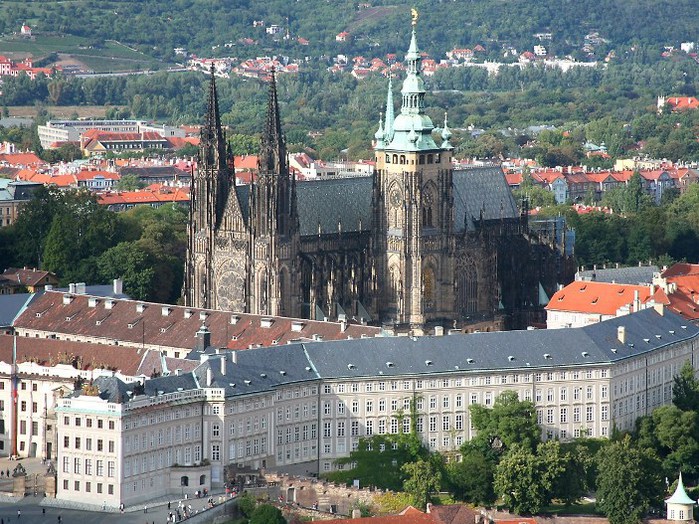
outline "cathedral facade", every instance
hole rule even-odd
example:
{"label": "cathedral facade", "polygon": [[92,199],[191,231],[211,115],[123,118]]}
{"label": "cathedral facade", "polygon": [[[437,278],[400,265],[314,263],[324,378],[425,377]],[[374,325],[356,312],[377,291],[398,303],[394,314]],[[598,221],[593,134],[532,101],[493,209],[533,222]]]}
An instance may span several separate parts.
{"label": "cathedral facade", "polygon": [[184,300],[188,306],[315,319],[329,318],[381,323],[407,328],[417,333],[432,325],[485,325],[487,329],[518,328],[535,321],[543,297],[552,295],[558,282],[566,282],[569,262],[554,242],[529,232],[526,213],[520,214],[500,167],[481,167],[453,170],[451,136],[446,117],[438,130],[425,112],[425,93],[414,18],[399,112],[396,117],[390,78],[385,111],[375,135],[375,173],[369,177],[345,177],[299,182],[289,173],[274,76],[270,84],[266,123],[261,145],[257,178],[247,185],[236,185],[231,155],[220,124],[215,79],[211,77],[208,115],[202,131],[198,167],[192,181],[188,251],[185,269]]}

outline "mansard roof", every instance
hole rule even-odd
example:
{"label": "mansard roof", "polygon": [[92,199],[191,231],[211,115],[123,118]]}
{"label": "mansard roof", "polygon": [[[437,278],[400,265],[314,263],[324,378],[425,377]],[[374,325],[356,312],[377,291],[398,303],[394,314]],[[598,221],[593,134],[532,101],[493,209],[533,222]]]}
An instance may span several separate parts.
{"label": "mansard roof", "polygon": [[[413,338],[397,337],[331,342],[306,346],[306,353],[321,377],[336,378],[418,375],[461,372],[559,368],[606,364],[642,354],[679,341],[694,338],[699,334],[699,329],[667,310],[661,315],[652,308],[585,327],[554,330],[530,330]],[[623,345],[618,338],[618,326],[625,326],[626,341]]]}
{"label": "mansard roof", "polygon": [[319,227],[321,234],[329,234],[338,233],[338,224],[341,223],[342,232],[351,233],[370,230],[372,213],[372,197],[373,181],[372,177],[362,176],[358,177],[342,177],[301,182],[296,185],[300,231],[301,236],[319,235]]}
{"label": "mansard roof", "polygon": [[647,266],[636,266],[612,268],[599,268],[588,270],[579,271],[576,277],[578,280],[637,285],[648,285],[652,282],[654,274],[660,272],[660,267],[653,265]]}
{"label": "mansard roof", "polygon": [[33,300],[17,317],[13,324],[17,328],[43,331],[104,340],[108,342],[119,341],[120,345],[138,346],[142,344],[185,349],[189,351],[197,345],[195,334],[204,321],[211,331],[211,342],[214,346],[232,349],[245,349],[259,345],[285,344],[292,340],[305,340],[373,336],[381,331],[376,327],[354,324],[343,325],[339,323],[266,316],[120,299],[115,299],[49,291]]}
{"label": "mansard roof", "polygon": [[476,222],[482,215],[485,220],[519,218],[519,212],[502,170],[499,166],[486,166],[482,167],[470,167],[465,169],[453,170],[455,232],[475,229]]}
{"label": "mansard roof", "polygon": [[[381,337],[327,342],[301,343],[236,352],[207,350],[204,354],[191,353],[190,358],[199,358],[202,362],[193,373],[176,374],[146,381],[146,394],[208,387],[224,389],[227,398],[270,391],[281,385],[298,384],[319,379],[334,380],[415,377],[434,378],[441,374],[497,373],[512,371],[524,372],[569,369],[583,369],[587,366],[604,366],[648,353],[676,343],[690,340],[699,336],[699,328],[688,323],[679,316],[666,310],[663,315],[654,309],[648,309],[581,328],[478,333],[459,335],[412,337]],[[618,340],[618,330],[622,325],[625,330],[625,343]],[[115,393],[115,385],[109,385]]]}

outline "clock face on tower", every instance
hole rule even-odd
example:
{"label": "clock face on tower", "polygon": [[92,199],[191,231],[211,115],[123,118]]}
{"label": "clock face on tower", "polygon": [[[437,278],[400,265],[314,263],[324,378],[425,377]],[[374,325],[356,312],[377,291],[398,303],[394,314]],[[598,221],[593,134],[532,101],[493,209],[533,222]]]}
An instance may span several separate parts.
{"label": "clock face on tower", "polygon": [[391,191],[390,198],[390,202],[392,206],[397,207],[401,204],[402,200],[402,195],[399,189],[395,188]]}

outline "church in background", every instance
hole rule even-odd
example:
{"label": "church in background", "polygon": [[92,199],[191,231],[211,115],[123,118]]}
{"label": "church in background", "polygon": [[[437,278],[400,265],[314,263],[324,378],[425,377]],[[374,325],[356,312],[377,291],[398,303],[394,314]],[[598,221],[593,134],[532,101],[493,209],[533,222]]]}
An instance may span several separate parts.
{"label": "church in background", "polygon": [[530,230],[526,210],[519,211],[500,167],[454,169],[447,116],[439,129],[425,112],[425,91],[414,16],[399,110],[396,116],[391,78],[383,115],[374,138],[376,168],[372,176],[341,177],[299,182],[289,172],[274,75],[270,83],[267,114],[259,158],[258,175],[249,185],[235,185],[233,159],[220,124],[215,78],[211,77],[207,118],[202,130],[198,167],[192,183],[188,247],[183,295],[187,306],[271,315],[368,322],[419,335],[440,325],[468,330],[515,329],[546,321],[542,309],[559,284],[571,281],[575,265],[565,246],[555,240],[562,235]]}

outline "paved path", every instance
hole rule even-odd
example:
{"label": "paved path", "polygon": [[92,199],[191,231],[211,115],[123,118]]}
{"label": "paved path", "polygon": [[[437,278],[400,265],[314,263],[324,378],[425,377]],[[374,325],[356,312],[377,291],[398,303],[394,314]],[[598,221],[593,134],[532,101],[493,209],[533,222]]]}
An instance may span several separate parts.
{"label": "paved path", "polygon": [[[178,505],[178,499],[172,497],[171,504],[171,511],[167,509],[168,499],[155,500],[148,503],[148,512],[144,513],[144,506],[128,507],[124,514],[112,510],[106,511],[81,509],[77,508],[57,507],[55,499],[45,499],[41,494],[35,497],[31,495],[19,500],[9,497],[0,495],[0,524],[57,524],[60,515],[62,524],[166,524],[169,512],[175,510]],[[41,464],[40,459],[22,459],[20,461],[29,475],[43,475],[46,471],[46,466]],[[206,506],[206,498],[182,501],[192,505],[192,513],[200,513]],[[13,470],[17,463],[4,457],[0,459],[0,469],[5,472],[8,468]],[[31,492],[34,484],[27,479],[27,492]],[[217,503],[221,494],[212,494]],[[18,511],[22,513],[18,518]]]}

